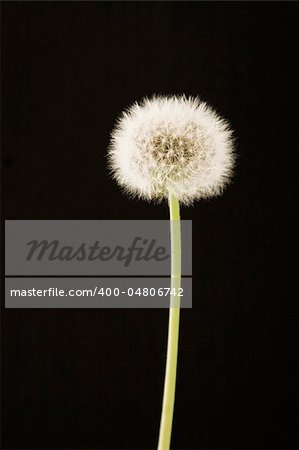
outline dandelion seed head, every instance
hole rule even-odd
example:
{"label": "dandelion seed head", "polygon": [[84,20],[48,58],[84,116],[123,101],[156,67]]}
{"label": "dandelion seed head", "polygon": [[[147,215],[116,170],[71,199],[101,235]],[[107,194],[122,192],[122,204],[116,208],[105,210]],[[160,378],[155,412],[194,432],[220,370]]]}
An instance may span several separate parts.
{"label": "dandelion seed head", "polygon": [[217,114],[205,103],[196,98],[181,96],[164,97],[156,96],[150,99],[146,98],[132,106],[121,115],[112,133],[110,146],[108,152],[109,166],[114,177],[117,181],[129,194],[149,200],[161,200],[168,197],[168,193],[172,192],[182,203],[189,204],[196,200],[221,194],[231,178],[234,162],[232,132],[228,123]]}

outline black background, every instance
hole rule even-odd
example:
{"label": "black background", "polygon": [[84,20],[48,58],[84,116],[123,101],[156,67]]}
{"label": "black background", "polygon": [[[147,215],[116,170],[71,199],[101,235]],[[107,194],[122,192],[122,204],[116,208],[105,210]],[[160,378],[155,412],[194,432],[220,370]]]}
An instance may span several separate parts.
{"label": "black background", "polygon": [[[127,199],[108,175],[105,160],[110,131],[120,111],[134,101],[152,93],[199,95],[231,121],[237,142],[238,164],[233,182],[222,197],[182,209],[182,218],[193,220],[193,310],[182,310],[179,366],[173,436],[173,449],[232,448],[295,448],[293,407],[295,391],[294,265],[291,259],[294,243],[291,227],[293,220],[295,184],[294,141],[295,116],[292,110],[296,105],[295,72],[297,5],[293,3],[217,2],[2,2],[2,122],[3,158],[5,170],[5,219],[168,219],[167,204],[157,206]],[[66,449],[154,449],[157,441],[163,385],[168,314],[165,310],[8,310],[2,309],[3,447],[10,449]]]}

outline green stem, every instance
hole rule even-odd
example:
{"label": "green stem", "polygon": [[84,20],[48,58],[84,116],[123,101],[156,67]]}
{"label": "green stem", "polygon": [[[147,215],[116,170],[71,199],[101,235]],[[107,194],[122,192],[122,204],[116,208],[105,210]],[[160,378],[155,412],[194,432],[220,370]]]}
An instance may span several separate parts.
{"label": "green stem", "polygon": [[158,450],[169,450],[170,446],[174,406],[176,378],[178,351],[179,325],[180,311],[180,297],[177,296],[181,283],[181,243],[180,218],[179,201],[173,194],[169,193],[170,224],[171,234],[171,288],[174,292],[170,297],[169,324],[168,332],[167,355],[162,411],[159,437]]}

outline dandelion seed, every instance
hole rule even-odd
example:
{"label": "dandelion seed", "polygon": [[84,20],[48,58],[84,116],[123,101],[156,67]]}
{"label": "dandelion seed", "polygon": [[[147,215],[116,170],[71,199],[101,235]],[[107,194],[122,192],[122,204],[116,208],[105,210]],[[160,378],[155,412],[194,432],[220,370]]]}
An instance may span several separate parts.
{"label": "dandelion seed", "polygon": [[221,194],[231,178],[234,162],[232,133],[227,122],[217,114],[205,103],[196,98],[188,98],[184,96],[162,97],[157,96],[150,99],[146,98],[139,103],[136,103],[121,115],[114,129],[109,150],[109,164],[113,175],[121,187],[130,194],[148,200],[161,200],[168,197],[168,193],[172,192],[181,203],[189,204],[197,200]]}

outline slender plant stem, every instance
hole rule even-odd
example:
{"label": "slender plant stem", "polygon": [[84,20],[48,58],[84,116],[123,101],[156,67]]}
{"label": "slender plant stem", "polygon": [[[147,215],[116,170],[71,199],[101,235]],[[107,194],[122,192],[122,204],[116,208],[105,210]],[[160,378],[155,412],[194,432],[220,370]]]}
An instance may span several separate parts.
{"label": "slender plant stem", "polygon": [[180,311],[180,298],[177,294],[181,284],[181,242],[180,217],[179,200],[171,193],[169,193],[170,224],[171,238],[171,291],[173,292],[170,297],[169,322],[168,334],[167,353],[166,369],[164,387],[163,402],[159,437],[158,450],[169,450],[170,448],[174,406],[176,378],[178,351],[179,325]]}

